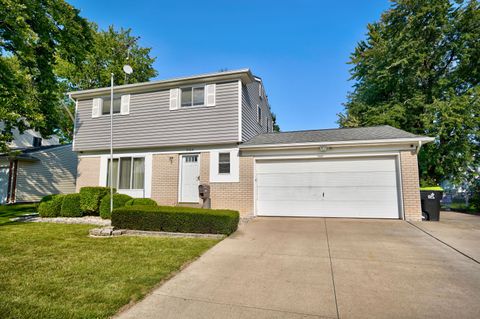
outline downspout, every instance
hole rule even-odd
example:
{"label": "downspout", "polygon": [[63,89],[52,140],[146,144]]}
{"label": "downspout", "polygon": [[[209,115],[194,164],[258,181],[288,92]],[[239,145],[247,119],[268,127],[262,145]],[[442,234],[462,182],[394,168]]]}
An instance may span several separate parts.
{"label": "downspout", "polygon": [[416,155],[418,155],[418,153],[419,153],[422,146],[422,141],[418,141],[418,146],[416,148]]}
{"label": "downspout", "polygon": [[[73,115],[71,113],[67,106],[62,104],[67,112],[69,116],[73,123],[75,123],[75,119]],[[76,103],[76,100],[71,97],[71,94],[68,94],[69,99],[75,103]]]}
{"label": "downspout", "polygon": [[8,181],[7,194],[6,203],[10,203],[12,188],[12,184],[13,166],[13,161],[11,158],[9,161],[9,168]]}
{"label": "downspout", "polygon": [[17,176],[18,160],[16,159],[14,160],[13,171],[13,179],[12,184],[10,201],[11,203],[15,203],[16,201],[16,190]]}

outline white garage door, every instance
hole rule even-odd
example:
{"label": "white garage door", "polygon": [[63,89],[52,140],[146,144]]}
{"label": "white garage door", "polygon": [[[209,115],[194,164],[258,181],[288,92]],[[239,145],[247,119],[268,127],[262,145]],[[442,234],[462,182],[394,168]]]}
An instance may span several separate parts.
{"label": "white garage door", "polygon": [[281,160],[263,161],[257,160],[256,167],[256,207],[257,215],[266,216],[299,216],[332,217],[385,218],[399,218],[399,203],[396,161],[394,157],[368,157],[370,158]]}

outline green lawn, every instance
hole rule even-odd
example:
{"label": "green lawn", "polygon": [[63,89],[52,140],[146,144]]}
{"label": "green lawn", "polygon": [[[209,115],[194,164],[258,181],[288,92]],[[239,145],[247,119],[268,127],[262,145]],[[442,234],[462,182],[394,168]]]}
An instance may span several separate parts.
{"label": "green lawn", "polygon": [[0,209],[0,318],[106,318],[114,314],[123,306],[142,297],[158,283],[185,264],[216,244],[219,240],[205,239],[152,238],[141,237],[88,238],[88,230],[93,226],[38,223],[15,223],[7,222],[9,217],[31,212],[33,207],[14,206]]}
{"label": "green lawn", "polygon": [[16,205],[8,206],[0,205],[0,225],[10,222],[10,218],[21,216],[21,215],[35,213],[37,205],[35,204],[20,204]]}

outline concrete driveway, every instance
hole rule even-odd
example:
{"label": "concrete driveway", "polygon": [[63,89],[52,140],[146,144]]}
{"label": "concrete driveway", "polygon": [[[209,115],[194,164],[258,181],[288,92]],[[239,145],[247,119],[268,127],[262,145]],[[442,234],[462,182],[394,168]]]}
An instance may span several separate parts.
{"label": "concrete driveway", "polygon": [[[480,264],[461,253],[465,246],[465,255],[479,256],[480,234],[478,230],[470,232],[460,240],[449,234],[448,222],[411,224],[404,221],[307,218],[257,218],[223,241],[139,303],[119,315],[120,318],[480,318]],[[480,216],[464,222],[480,227]],[[458,226],[456,230],[460,235],[467,226]],[[443,243],[424,231],[432,231]],[[465,244],[474,239],[478,245]],[[452,224],[458,224],[454,217]]]}

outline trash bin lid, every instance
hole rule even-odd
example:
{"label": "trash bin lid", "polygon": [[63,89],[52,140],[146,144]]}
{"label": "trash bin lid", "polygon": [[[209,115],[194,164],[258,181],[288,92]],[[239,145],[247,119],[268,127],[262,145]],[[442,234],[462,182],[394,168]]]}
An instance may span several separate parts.
{"label": "trash bin lid", "polygon": [[443,193],[444,189],[442,187],[438,186],[434,186],[432,187],[422,187],[421,186],[420,191],[442,191]]}

